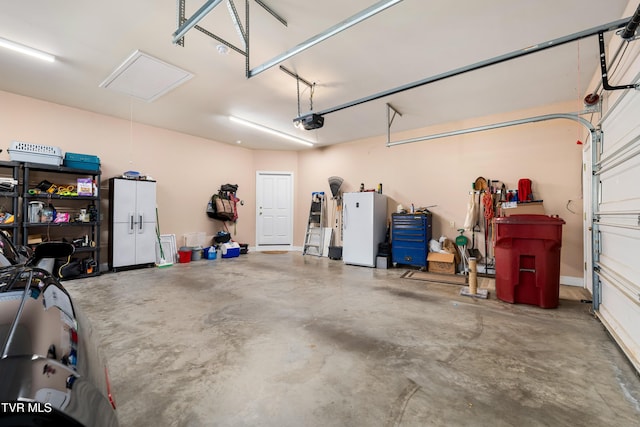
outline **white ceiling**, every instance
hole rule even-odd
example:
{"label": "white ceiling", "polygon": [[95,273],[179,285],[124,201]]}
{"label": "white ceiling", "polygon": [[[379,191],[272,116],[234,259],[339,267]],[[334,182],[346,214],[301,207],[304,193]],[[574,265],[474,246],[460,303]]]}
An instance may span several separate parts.
{"label": "white ceiling", "polygon": [[[326,115],[324,127],[310,132],[293,128],[292,120],[298,115],[296,80],[275,66],[249,79],[245,78],[245,57],[231,50],[226,56],[218,53],[216,41],[194,28],[186,34],[184,48],[172,43],[172,35],[177,28],[177,0],[48,1],[44,0],[3,1],[0,17],[0,36],[56,55],[58,60],[51,65],[0,48],[0,90],[11,92],[232,144],[242,140],[242,146],[258,149],[310,149],[291,142],[245,128],[228,120],[230,114],[312,141],[319,147],[387,133],[386,103],[390,103],[404,115],[393,120],[393,131],[397,131],[582,98],[598,65],[597,37],[593,37],[369,102]],[[454,69],[623,18],[628,0],[461,0],[405,0],[281,63],[316,86],[313,98],[313,111],[325,110]],[[289,23],[286,28],[254,1],[250,0],[250,69],[256,67],[378,2],[374,0],[262,0]],[[148,103],[98,86],[136,49],[195,74],[193,78],[155,101]],[[242,46],[224,1],[198,24],[236,46]],[[186,18],[191,17],[206,0],[186,0]],[[301,84],[301,113],[309,112],[309,89]],[[245,0],[234,0],[245,27]]]}

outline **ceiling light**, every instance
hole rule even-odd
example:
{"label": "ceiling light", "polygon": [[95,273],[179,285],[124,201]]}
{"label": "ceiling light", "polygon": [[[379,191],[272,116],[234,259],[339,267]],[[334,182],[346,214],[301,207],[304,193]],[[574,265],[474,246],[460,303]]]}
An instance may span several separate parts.
{"label": "ceiling light", "polygon": [[268,127],[238,118],[233,116],[229,116],[229,119],[233,122],[241,124],[248,127],[286,139],[301,144],[308,146],[313,146],[313,143],[291,135],[285,133]]}
{"label": "ceiling light", "polygon": [[55,56],[46,52],[18,43],[2,38],[0,38],[0,46],[20,53],[40,59],[49,62],[55,62]]}

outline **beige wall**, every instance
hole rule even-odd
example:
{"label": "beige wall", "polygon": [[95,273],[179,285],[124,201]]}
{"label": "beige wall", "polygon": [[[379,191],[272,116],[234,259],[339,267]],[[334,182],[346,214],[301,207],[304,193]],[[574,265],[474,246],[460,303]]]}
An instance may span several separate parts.
{"label": "beige wall", "polygon": [[[428,141],[419,142],[387,148],[385,136],[300,153],[299,167],[302,172],[298,188],[299,200],[304,200],[311,191],[329,191],[327,178],[333,174],[344,178],[343,191],[358,191],[361,182],[368,188],[376,188],[378,183],[383,183],[383,191],[389,198],[389,213],[395,211],[397,205],[433,206],[434,221],[433,236],[455,238],[464,223],[471,184],[478,177],[502,181],[510,188],[516,188],[519,178],[531,178],[535,198],[544,200],[547,214],[557,214],[568,223],[564,226],[561,275],[583,277],[581,176],[582,160],[581,146],[575,143],[583,135],[583,127],[566,120],[556,120]],[[572,103],[538,109],[450,124],[392,136],[392,140],[397,140],[556,112],[577,111],[582,105]],[[297,214],[297,224],[304,224],[306,210],[300,209]],[[484,254],[484,233],[477,233],[478,245]],[[296,241],[300,242],[303,235],[302,227],[297,227]],[[450,221],[455,221],[455,228],[450,228]]]}
{"label": "beige wall", "polygon": [[[295,208],[294,245],[302,246],[311,192],[324,191],[330,194],[327,178],[335,174],[345,179],[342,191],[357,191],[361,182],[368,188],[375,188],[381,181],[384,193],[389,197],[389,213],[398,205],[434,206],[434,236],[445,235],[454,239],[458,232],[448,224],[454,220],[456,229],[464,223],[470,184],[479,176],[501,180],[514,189],[519,178],[532,178],[535,197],[544,199],[548,214],[559,214],[567,223],[564,229],[561,275],[582,277],[581,147],[575,144],[584,131],[574,122],[558,120],[387,148],[385,136],[307,151],[255,151],[63,106],[0,91],[0,148],[5,148],[0,159],[9,160],[6,150],[13,139],[61,147],[65,151],[97,155],[101,158],[104,181],[127,170],[137,170],[158,180],[158,204],[162,234],[176,234],[179,246],[184,233],[204,231],[210,236],[219,230],[220,223],[205,217],[206,201],[220,185],[228,182],[239,185],[238,195],[245,203],[239,207],[240,220],[232,231],[236,240],[255,245],[255,171],[285,171],[294,173]],[[393,136],[394,140],[554,112],[576,111],[582,107],[577,102],[458,123]],[[483,248],[482,236],[478,235],[478,246]],[[103,211],[107,213],[107,204],[103,202]]]}
{"label": "beige wall", "polygon": [[[246,202],[244,206],[239,206],[239,221],[234,238],[241,242],[253,242],[255,233],[253,210],[255,195],[255,179],[253,171],[253,152],[247,149],[148,126],[0,91],[0,146],[3,150],[0,159],[9,160],[8,149],[12,140],[18,140],[59,147],[64,151],[96,155],[101,159],[103,190],[106,190],[108,178],[119,175],[128,170],[135,170],[151,176],[157,180],[157,199],[160,226],[162,234],[176,234],[178,245],[182,244],[184,233],[204,231],[211,236],[220,229],[221,223],[208,218],[205,212],[208,199],[223,183],[239,184],[238,196]],[[107,214],[108,210],[107,191],[103,191],[103,263],[106,259]]]}

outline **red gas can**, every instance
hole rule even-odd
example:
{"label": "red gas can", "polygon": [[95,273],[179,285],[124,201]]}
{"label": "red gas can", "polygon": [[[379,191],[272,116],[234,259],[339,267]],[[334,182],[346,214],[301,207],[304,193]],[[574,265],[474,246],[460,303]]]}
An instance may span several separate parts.
{"label": "red gas can", "polygon": [[496,294],[499,300],[511,303],[521,303],[535,305],[544,308],[557,308],[559,301],[560,263],[562,236],[562,226],[566,222],[560,218],[543,215],[514,215],[495,219],[496,232],[495,253],[496,279]]}

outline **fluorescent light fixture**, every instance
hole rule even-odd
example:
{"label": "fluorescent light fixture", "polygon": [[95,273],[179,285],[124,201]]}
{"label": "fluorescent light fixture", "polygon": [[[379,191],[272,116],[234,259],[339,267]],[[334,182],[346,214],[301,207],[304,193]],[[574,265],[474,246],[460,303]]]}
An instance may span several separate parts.
{"label": "fluorescent light fixture", "polygon": [[232,116],[229,116],[229,119],[233,122],[273,135],[301,144],[308,146],[313,146],[313,143],[291,135],[285,133],[265,126]]}
{"label": "fluorescent light fixture", "polygon": [[0,46],[17,52],[49,62],[55,62],[55,56],[46,52],[9,40],[0,37]]}

